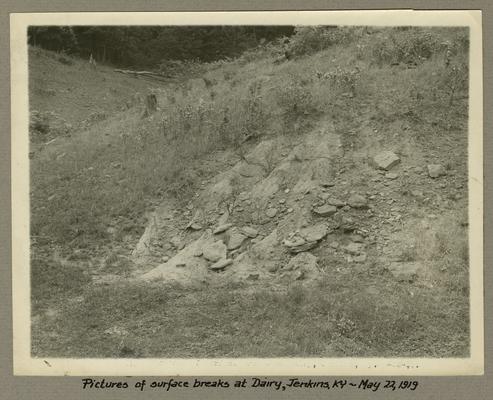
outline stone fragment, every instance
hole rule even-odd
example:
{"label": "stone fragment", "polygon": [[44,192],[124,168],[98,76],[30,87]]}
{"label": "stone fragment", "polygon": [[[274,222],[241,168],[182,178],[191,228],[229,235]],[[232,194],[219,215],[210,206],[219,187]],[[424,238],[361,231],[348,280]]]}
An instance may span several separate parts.
{"label": "stone fragment", "polygon": [[320,183],[320,185],[323,187],[331,187],[335,186],[335,182],[331,181],[325,181]]}
{"label": "stone fragment", "polygon": [[254,238],[258,235],[258,231],[255,229],[251,227],[247,226],[240,228],[241,233],[242,233],[248,237],[250,238]]}
{"label": "stone fragment", "polygon": [[328,233],[328,229],[326,225],[322,223],[314,225],[304,228],[300,230],[300,234],[305,240],[310,241],[318,241],[324,238]]}
{"label": "stone fragment", "polygon": [[219,225],[213,232],[214,234],[218,234],[226,231],[232,227],[233,225],[231,223],[227,223],[225,224]]}
{"label": "stone fragment", "polygon": [[445,170],[442,164],[431,164],[427,166],[428,174],[431,178],[437,178],[443,175],[445,175]]}
{"label": "stone fragment", "polygon": [[324,217],[332,215],[336,213],[337,212],[337,208],[335,206],[326,204],[318,207],[316,207],[312,210],[316,215]]}
{"label": "stone fragment", "polygon": [[196,230],[195,231],[203,229],[201,228],[203,227],[199,224],[195,222],[192,222],[186,227],[192,230]]}
{"label": "stone fragment", "polygon": [[387,179],[393,180],[398,178],[398,174],[394,173],[389,173],[385,174],[385,176]]}
{"label": "stone fragment", "polygon": [[266,215],[270,218],[271,218],[275,217],[278,211],[276,208],[270,208],[266,210]]}
{"label": "stone fragment", "polygon": [[203,248],[202,249],[204,258],[212,262],[215,262],[220,260],[221,259],[226,258],[226,251],[227,251],[226,247],[222,241],[217,241],[213,243],[208,245],[207,245]]}
{"label": "stone fragment", "polygon": [[217,270],[221,270],[225,268],[233,263],[233,260],[231,259],[222,259],[209,266],[209,269],[217,271]]}
{"label": "stone fragment", "polygon": [[363,196],[358,194],[352,194],[348,200],[349,207],[350,206],[354,208],[362,208],[366,207],[368,202],[367,201],[366,197]]}
{"label": "stone fragment", "polygon": [[283,243],[288,249],[291,253],[298,253],[307,251],[315,247],[316,247],[317,243],[316,241],[309,242],[304,239],[300,238],[301,239],[293,240],[285,240]]}
{"label": "stone fragment", "polygon": [[353,219],[347,216],[342,216],[342,219],[341,217],[339,228],[343,230],[343,232],[348,233],[353,232],[356,228],[355,221],[354,223]]}
{"label": "stone fragment", "polygon": [[308,227],[304,228],[297,232],[290,234],[288,239],[284,240],[283,243],[291,253],[297,253],[306,251],[311,249],[317,246],[318,242],[325,237],[328,233],[328,227],[324,224],[318,224]]}
{"label": "stone fragment", "polygon": [[227,247],[228,250],[233,250],[239,248],[246,239],[247,237],[241,233],[236,231],[232,232],[229,238],[229,239]]}
{"label": "stone fragment", "polygon": [[389,170],[399,163],[400,162],[400,158],[394,153],[390,151],[384,151],[374,156],[373,160],[377,168],[385,170]]}
{"label": "stone fragment", "polygon": [[326,204],[332,205],[338,207],[342,207],[346,205],[346,203],[339,199],[331,197],[329,197],[326,202],[328,203]]}

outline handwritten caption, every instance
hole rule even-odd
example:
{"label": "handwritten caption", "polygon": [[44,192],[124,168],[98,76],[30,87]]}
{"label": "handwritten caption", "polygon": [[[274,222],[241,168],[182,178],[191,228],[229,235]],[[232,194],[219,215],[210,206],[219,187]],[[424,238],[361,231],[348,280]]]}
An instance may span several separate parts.
{"label": "handwritten caption", "polygon": [[254,377],[232,380],[219,379],[211,380],[204,380],[196,378],[192,380],[182,380],[173,378],[161,380],[153,380],[143,379],[134,381],[111,381],[104,378],[100,379],[84,378],[81,380],[83,390],[120,389],[133,389],[141,391],[157,390],[166,391],[185,389],[216,388],[221,388],[225,389],[229,388],[238,389],[246,388],[269,389],[277,391],[284,391],[292,389],[314,389],[339,390],[356,390],[372,392],[383,391],[415,391],[418,387],[418,381],[406,380],[378,380],[366,379],[350,380],[344,379],[324,380],[312,379],[290,378],[279,380],[271,380]]}

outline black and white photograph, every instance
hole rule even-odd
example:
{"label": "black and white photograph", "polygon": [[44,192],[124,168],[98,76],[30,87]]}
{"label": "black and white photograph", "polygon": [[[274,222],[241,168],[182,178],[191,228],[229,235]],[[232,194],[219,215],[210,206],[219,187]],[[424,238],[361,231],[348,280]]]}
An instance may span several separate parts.
{"label": "black and white photograph", "polygon": [[349,13],[351,24],[330,14],[311,23],[305,18],[247,18],[243,24],[234,18],[173,23],[172,19],[120,22],[109,17],[60,23],[36,22],[35,16],[26,23],[18,72],[24,76],[17,114],[26,121],[11,132],[26,190],[18,208],[24,215],[14,256],[14,305],[24,309],[26,329],[15,346],[31,361],[22,363],[22,371],[62,364],[58,373],[68,373],[71,364],[111,361],[176,360],[165,368],[214,360],[232,371],[245,359],[271,365],[272,373],[290,373],[290,361],[318,360],[307,374],[335,373],[335,358],[350,371],[361,360],[379,359],[379,372],[414,374],[437,361],[439,375],[455,364],[462,373],[481,373],[482,361],[482,156],[482,152],[481,92],[471,87],[475,71],[482,71],[471,51],[481,45],[467,13],[449,26],[437,11],[433,20],[411,18],[391,27],[387,16],[368,24],[364,11]]}

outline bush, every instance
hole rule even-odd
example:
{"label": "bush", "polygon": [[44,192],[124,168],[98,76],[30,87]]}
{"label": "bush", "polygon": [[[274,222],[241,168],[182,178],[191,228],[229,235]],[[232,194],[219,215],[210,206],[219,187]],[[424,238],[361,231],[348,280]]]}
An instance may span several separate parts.
{"label": "bush", "polygon": [[[188,138],[189,143],[193,142],[203,150],[217,143],[230,144],[238,144],[249,138],[259,136],[265,125],[268,117],[262,93],[262,81],[253,81],[248,87],[238,88],[234,93],[228,93],[224,96],[217,97],[209,86],[204,89],[187,89],[181,97],[175,96],[173,102],[166,107],[166,113],[162,116],[160,128],[163,136],[173,139],[180,138]],[[196,93],[190,93],[191,90]]]}
{"label": "bush", "polygon": [[376,40],[369,46],[370,56],[377,65],[381,66],[385,64],[396,64],[401,63],[418,65],[430,58],[440,49],[440,43],[437,36],[420,28],[411,28],[403,32],[391,30],[387,35],[382,36]]}
{"label": "bush", "polygon": [[353,96],[356,94],[356,86],[358,81],[360,77],[360,72],[359,68],[350,69],[346,69],[338,67],[324,74],[317,72],[317,76],[321,79],[327,80],[332,88],[343,93],[347,93]]}
{"label": "bush", "polygon": [[159,70],[164,76],[172,78],[176,78],[182,76],[192,77],[200,73],[203,69],[202,65],[198,61],[192,60],[164,60],[158,65]]}
{"label": "bush", "polygon": [[286,49],[288,53],[294,56],[300,56],[312,54],[330,47],[337,44],[346,44],[352,41],[356,34],[355,28],[331,26],[310,26],[308,27],[298,27],[295,29],[295,33],[291,38]]}
{"label": "bush", "polygon": [[316,111],[316,107],[312,92],[306,81],[297,76],[293,76],[287,84],[279,87],[276,94],[277,103],[283,112],[285,119],[291,120],[306,116]]}

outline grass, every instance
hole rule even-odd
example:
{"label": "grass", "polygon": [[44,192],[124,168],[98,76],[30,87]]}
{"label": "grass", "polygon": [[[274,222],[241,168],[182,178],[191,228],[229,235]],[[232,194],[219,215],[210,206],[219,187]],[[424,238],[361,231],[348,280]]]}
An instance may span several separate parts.
{"label": "grass", "polygon": [[[89,273],[102,258],[105,273],[127,274],[132,267],[117,255],[127,254],[145,227],[144,214],[157,199],[167,196],[183,202],[195,193],[200,182],[225,167],[205,161],[220,151],[230,156],[241,154],[250,143],[269,137],[302,137],[318,119],[330,118],[347,149],[358,139],[348,134],[369,120],[383,135],[388,144],[409,138],[424,148],[449,138],[459,143],[467,127],[467,83],[458,78],[467,70],[466,44],[461,31],[437,29],[424,41],[419,30],[410,35],[404,30],[377,30],[369,35],[362,28],[336,42],[330,34],[319,43],[312,31],[298,33],[293,45],[295,58],[278,63],[280,48],[264,48],[235,60],[202,66],[203,79],[196,78],[153,88],[160,110],[145,120],[133,93],[147,91],[150,84],[115,74],[105,67],[95,73],[81,60],[59,60],[57,55],[37,50],[32,53],[31,107],[44,113],[56,109],[62,118],[82,125],[70,136],[42,149],[31,161],[32,306],[41,319],[33,328],[33,354],[37,356],[86,357],[161,357],[392,356],[433,357],[468,355],[468,293],[467,248],[463,229],[445,220],[429,232],[415,231],[416,242],[403,256],[406,261],[416,260],[438,264],[433,290],[426,286],[396,283],[379,264],[367,272],[341,275],[326,266],[326,279],[316,287],[291,286],[285,291],[230,286],[197,290],[178,287],[130,283],[101,286],[90,283]],[[83,93],[61,95],[80,73],[89,84]],[[56,137],[58,125],[42,118],[38,123],[42,130]],[[48,67],[60,72],[52,85],[40,72]],[[391,35],[383,53],[376,52],[375,43]],[[411,127],[393,140],[395,123]],[[450,41],[453,56],[447,65],[446,50],[439,43]],[[54,251],[78,265],[72,267],[51,256]],[[89,97],[97,99],[91,110],[84,107]],[[59,307],[56,315],[42,314],[50,307]]]}
{"label": "grass", "polygon": [[56,261],[48,262],[44,257],[33,257],[31,260],[31,286],[32,312],[36,313],[49,307],[57,304],[61,299],[82,294],[86,286],[91,282],[91,278],[83,268],[79,266],[74,266],[68,267]]}
{"label": "grass", "polygon": [[[468,321],[461,316],[467,313],[467,304],[445,292],[430,297],[430,289],[420,288],[411,293],[403,284],[395,283],[382,272],[379,276],[358,274],[343,278],[330,275],[316,287],[291,286],[281,293],[264,288],[254,291],[229,286],[210,290],[197,290],[159,285],[128,284],[91,288],[84,293],[86,301],[77,303],[66,303],[57,317],[47,317],[36,327],[44,332],[56,332],[55,337],[33,333],[38,340],[33,343],[36,356],[93,357],[263,357],[317,356],[324,357],[349,356],[420,357],[467,356]],[[369,284],[380,287],[378,292],[367,291]]]}

